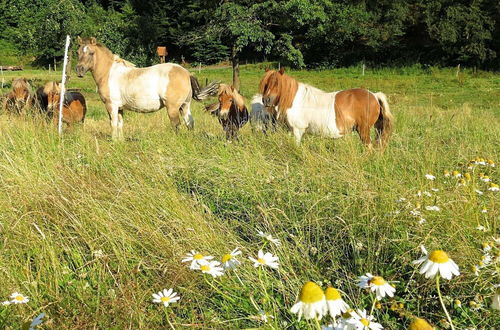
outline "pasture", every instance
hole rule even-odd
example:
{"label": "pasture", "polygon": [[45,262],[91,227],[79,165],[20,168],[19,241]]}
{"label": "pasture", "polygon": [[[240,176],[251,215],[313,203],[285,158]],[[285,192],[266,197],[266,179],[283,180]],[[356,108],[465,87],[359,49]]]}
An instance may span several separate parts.
{"label": "pasture", "polygon": [[[229,329],[245,328],[304,329],[317,326],[289,312],[304,281],[340,288],[352,308],[371,309],[371,296],[357,286],[358,277],[367,273],[379,274],[396,286],[395,299],[383,299],[373,313],[386,329],[407,328],[412,316],[423,317],[442,329],[446,318],[439,304],[434,281],[425,278],[411,262],[421,257],[420,246],[445,250],[460,267],[461,276],[440,283],[446,306],[457,329],[472,328],[487,329],[500,327],[500,312],[489,309],[500,266],[498,241],[490,253],[494,258],[475,275],[471,267],[479,264],[484,253],[482,244],[499,237],[499,192],[488,191],[489,184],[479,179],[483,172],[495,182],[500,182],[500,74],[462,71],[457,77],[455,70],[410,68],[369,70],[362,77],[360,67],[324,71],[287,71],[292,77],[328,91],[359,87],[385,92],[397,122],[386,153],[366,151],[355,134],[336,140],[306,134],[299,147],[284,129],[268,135],[252,132],[249,124],[242,128],[238,142],[228,143],[217,119],[204,111],[202,103],[193,101],[194,132],[183,126],[177,134],[171,129],[165,109],[153,114],[124,113],[124,141],[112,142],[108,115],[95,90],[95,84],[89,72],[82,80],[73,73],[68,87],[81,89],[87,100],[88,111],[84,126],[76,125],[59,138],[54,126],[32,117],[0,115],[0,302],[16,291],[29,296],[29,304],[0,306],[0,328],[16,329],[43,311],[47,314],[43,327],[50,329],[109,329],[206,328]],[[242,266],[217,278],[190,269],[181,260],[192,249],[219,259],[238,246],[242,251]],[[265,65],[248,65],[241,68],[241,91],[248,101],[256,91]],[[279,269],[256,269],[247,257],[255,257],[260,248],[279,256]],[[194,73],[201,83],[214,80],[231,81],[231,69],[210,67]],[[4,73],[6,80],[22,76],[42,82],[60,79],[60,73],[36,70]],[[152,294],[172,287],[182,298],[167,308],[152,302]],[[497,167],[479,165],[467,170],[468,161],[477,157],[496,161]],[[463,186],[458,179],[443,177],[444,170],[472,174]],[[260,230],[281,240],[278,247],[257,235]],[[426,173],[436,175],[435,181],[426,180]],[[426,206],[438,206],[440,211],[426,210]]]}

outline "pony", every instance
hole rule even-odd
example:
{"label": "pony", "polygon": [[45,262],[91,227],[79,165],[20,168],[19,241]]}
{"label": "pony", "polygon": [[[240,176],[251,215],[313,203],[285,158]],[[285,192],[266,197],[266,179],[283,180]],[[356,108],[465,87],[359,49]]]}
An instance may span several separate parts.
{"label": "pony", "polygon": [[97,42],[94,37],[82,39],[78,37],[79,48],[78,53],[78,63],[76,67],[76,71],[79,77],[83,77],[87,71],[90,71],[97,85],[100,98],[104,103],[109,116],[112,129],[112,136],[113,140],[123,138],[123,110],[129,110],[144,113],[154,112],[166,107],[172,127],[177,131],[179,127],[181,114],[188,129],[194,128],[194,123],[190,108],[191,100],[202,100],[217,93],[218,82],[214,82],[201,89],[197,80],[190,72],[179,65],[171,63],[165,63],[143,68],[136,68],[134,64],[120,58],[103,45]]}
{"label": "pony", "polygon": [[341,137],[354,130],[358,132],[361,140],[367,147],[372,148],[370,133],[371,126],[375,126],[377,144],[383,148],[387,145],[392,131],[394,118],[390,110],[386,95],[380,92],[374,93],[364,89],[357,88],[328,93],[306,84],[300,82],[285,73],[283,67],[279,71],[267,70],[260,82],[259,88],[264,106],[272,113],[276,113],[277,118],[285,120],[292,130],[297,144],[300,144],[302,137],[305,132],[337,138]]}
{"label": "pony", "polygon": [[[86,105],[86,101],[84,97],[81,93],[74,91],[66,91],[64,96],[62,121],[70,126],[74,123],[79,122],[83,123],[85,119],[87,109]],[[55,82],[48,82],[44,87],[43,93],[47,95],[47,115],[52,118],[54,122],[58,122],[60,105],[60,85]]]}
{"label": "pony", "polygon": [[6,96],[3,102],[3,109],[8,112],[18,114],[24,113],[24,110],[32,105],[32,100],[31,87],[29,83],[26,78],[19,78],[12,81],[12,90]]}
{"label": "pony", "polygon": [[206,110],[217,116],[221,125],[226,133],[226,139],[229,140],[237,138],[238,132],[248,121],[249,117],[248,111],[246,107],[244,99],[233,86],[231,86],[224,84],[220,84],[218,91],[218,100],[219,102],[206,107]]}
{"label": "pony", "polygon": [[276,122],[276,117],[274,114],[275,111],[272,113],[266,110],[267,109],[264,105],[262,101],[262,94],[256,94],[252,97],[251,104],[252,111],[250,115],[250,122],[253,130],[259,130],[266,134],[270,124],[273,130],[275,130],[277,121]]}

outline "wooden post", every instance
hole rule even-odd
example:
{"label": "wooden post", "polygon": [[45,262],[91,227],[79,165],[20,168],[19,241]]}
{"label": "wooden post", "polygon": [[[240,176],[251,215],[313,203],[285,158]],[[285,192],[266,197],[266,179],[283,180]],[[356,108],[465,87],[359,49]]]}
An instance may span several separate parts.
{"label": "wooden post", "polygon": [[456,74],[457,78],[459,76],[460,68],[460,64],[458,64]]}
{"label": "wooden post", "polygon": [[166,56],[167,54],[167,50],[165,46],[158,46],[157,49],[157,53],[159,57],[160,61],[160,63],[165,63]]}
{"label": "wooden post", "polygon": [[65,91],[66,75],[66,71],[68,60],[68,52],[70,41],[70,36],[68,35],[67,34],[66,39],[63,67],[62,78],[60,97],[58,125],[58,131],[61,136],[62,132],[62,125],[63,111],[63,107]]}
{"label": "wooden post", "polygon": [[200,61],[198,68],[198,72],[201,73],[201,63]]}
{"label": "wooden post", "polygon": [[236,45],[233,45],[232,50],[232,62],[233,76],[233,80],[232,84],[236,91],[240,91],[240,81],[239,60],[239,56],[238,51]]}
{"label": "wooden post", "polygon": [[362,69],[362,76],[366,75],[365,74],[365,65],[363,62]]}

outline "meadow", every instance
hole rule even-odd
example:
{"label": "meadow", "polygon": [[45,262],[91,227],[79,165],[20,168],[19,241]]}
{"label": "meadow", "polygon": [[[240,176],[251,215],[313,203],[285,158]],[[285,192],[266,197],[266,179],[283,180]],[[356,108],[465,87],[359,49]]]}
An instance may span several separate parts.
{"label": "meadow", "polygon": [[[165,110],[152,114],[125,113],[124,142],[111,142],[108,117],[89,73],[81,80],[73,73],[68,87],[80,88],[87,99],[89,109],[85,125],[66,130],[60,139],[54,126],[31,116],[0,115],[0,302],[17,290],[30,298],[27,304],[0,306],[0,328],[17,329],[42,312],[46,314],[42,329],[129,329],[188,328],[237,329],[244,328],[305,329],[317,326],[313,321],[300,320],[290,310],[306,280],[341,289],[345,300],[351,307],[371,310],[372,297],[357,285],[358,277],[367,273],[379,274],[396,287],[395,298],[382,300],[373,314],[386,329],[406,329],[413,316],[423,317],[440,329],[448,326],[437,296],[435,281],[423,277],[412,262],[421,256],[420,246],[444,250],[460,267],[460,276],[440,282],[444,300],[456,328],[500,329],[500,311],[490,309],[495,284],[499,284],[499,192],[487,190],[490,183],[481,181],[480,172],[500,183],[500,74],[421,67],[370,69],[363,76],[359,67],[321,71],[288,71],[295,78],[326,90],[362,87],[386,93],[396,120],[394,133],[385,153],[366,151],[355,133],[339,140],[306,135],[299,147],[285,129],[266,135],[244,126],[239,142],[227,143],[217,119],[204,112],[202,103],[193,102],[194,131],[172,131]],[[216,278],[191,269],[180,261],[192,250],[219,258],[236,248],[241,248],[240,266]],[[265,64],[241,67],[242,94],[249,100],[256,91]],[[60,74],[36,69],[3,73],[7,82],[20,75],[34,80],[36,84],[60,79]],[[212,67],[193,71],[201,82],[216,80],[230,83],[231,69]],[[259,248],[279,256],[279,269],[255,268],[248,257],[256,257]],[[172,287],[181,299],[167,307],[152,302],[152,294]],[[444,176],[444,171],[470,173],[470,181]],[[467,165],[478,157],[495,161],[497,166]],[[485,243],[490,244],[492,260],[481,262]],[[258,235],[259,230],[281,240],[278,246]],[[427,206],[439,206],[439,211],[427,210]],[[424,175],[433,174],[437,179],[430,181]],[[476,276],[472,266],[480,265]],[[321,324],[331,323],[327,317]]]}

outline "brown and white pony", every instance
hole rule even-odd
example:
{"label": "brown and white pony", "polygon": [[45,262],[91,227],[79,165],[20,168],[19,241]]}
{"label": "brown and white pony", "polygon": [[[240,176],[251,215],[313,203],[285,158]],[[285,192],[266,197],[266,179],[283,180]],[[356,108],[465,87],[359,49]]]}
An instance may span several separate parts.
{"label": "brown and white pony", "polygon": [[[87,109],[86,105],[86,101],[84,97],[81,93],[74,91],[66,91],[64,95],[63,112],[62,121],[70,126],[74,123],[82,122],[83,123],[85,119]],[[44,87],[43,91],[47,96],[47,115],[52,118],[54,122],[58,122],[60,105],[60,85],[55,82],[48,82]]]}
{"label": "brown and white pony", "polygon": [[263,103],[270,112],[276,114],[277,118],[283,119],[292,129],[297,143],[300,143],[302,137],[305,132],[337,138],[344,136],[353,130],[357,131],[363,143],[371,148],[370,128],[375,125],[377,141],[382,148],[386,146],[392,131],[393,117],[390,111],[386,96],[382,92],[374,93],[364,89],[350,89],[328,93],[306,84],[301,83],[284,73],[284,68],[279,71],[270,70],[266,72],[260,83],[259,87]]}
{"label": "brown and white pony", "polygon": [[211,105],[205,108],[214,115],[217,116],[226,134],[226,138],[229,140],[237,137],[239,129],[245,125],[248,121],[249,117],[248,111],[246,107],[244,98],[238,92],[234,87],[224,84],[220,84],[218,91],[218,104]]}
{"label": "brown and white pony", "polygon": [[12,81],[12,91],[7,94],[3,102],[3,109],[10,113],[20,114],[24,112],[24,110],[31,106],[32,102],[31,87],[28,81],[24,78],[19,78]]}
{"label": "brown and white pony", "polygon": [[171,124],[176,130],[180,124],[180,116],[181,114],[188,129],[192,129],[194,124],[190,109],[191,99],[201,100],[217,92],[218,83],[212,83],[201,90],[196,78],[191,75],[188,71],[179,65],[171,63],[160,64],[149,67],[139,68],[115,55],[103,45],[97,42],[95,38],[82,39],[78,38],[79,43],[77,72],[79,77],[83,77],[86,72],[90,70],[98,87],[98,91],[101,99],[105,104],[111,122],[113,139],[122,138],[123,118],[123,109],[144,113],[155,112],[166,106]]}

